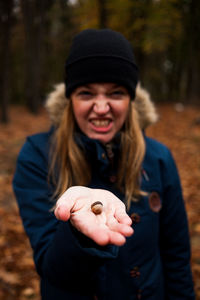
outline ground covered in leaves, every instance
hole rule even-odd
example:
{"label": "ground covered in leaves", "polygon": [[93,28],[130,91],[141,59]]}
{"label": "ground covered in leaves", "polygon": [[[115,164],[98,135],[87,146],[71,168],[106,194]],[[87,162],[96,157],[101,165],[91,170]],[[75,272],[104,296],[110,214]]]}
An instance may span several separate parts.
{"label": "ground covered in leaves", "polygon": [[[39,300],[39,280],[34,268],[31,249],[27,238],[24,232],[18,212],[11,186],[12,178],[15,167],[16,157],[24,141],[26,136],[36,132],[43,131],[49,128],[49,121],[45,111],[42,108],[38,116],[32,116],[24,107],[11,107],[10,116],[10,123],[7,125],[0,125],[0,230],[0,299],[5,300],[24,300],[28,299]],[[166,144],[171,150],[177,163],[182,183],[185,202],[188,216],[191,239],[192,255],[192,268],[194,279],[196,295],[197,300],[200,300],[200,153],[200,107],[196,106],[186,106],[170,104],[158,105],[158,112],[160,116],[159,122],[147,130],[147,135],[155,138]]]}

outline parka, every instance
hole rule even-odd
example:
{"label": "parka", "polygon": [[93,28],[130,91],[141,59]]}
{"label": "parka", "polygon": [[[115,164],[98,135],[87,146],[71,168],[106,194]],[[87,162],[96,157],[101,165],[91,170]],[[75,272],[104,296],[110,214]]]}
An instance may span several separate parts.
{"label": "parka", "polygon": [[[132,203],[128,213],[132,220],[134,234],[127,238],[125,245],[119,247],[114,245],[100,246],[76,230],[69,221],[65,222],[57,220],[52,210],[55,201],[52,197],[55,188],[48,180],[49,153],[53,127],[47,132],[37,134],[28,137],[20,152],[13,181],[13,186],[25,230],[30,240],[36,269],[41,279],[41,300],[96,300],[134,300],[138,299],[159,300],[191,300],[195,299],[190,264],[190,246],[187,219],[178,172],[173,158],[169,149],[159,142],[144,135],[146,151],[142,167],[141,190],[147,192],[136,201]],[[112,192],[124,202],[124,195],[115,187],[116,169],[111,167],[110,161],[106,147],[98,141],[91,139],[79,133],[76,138],[78,143],[84,148],[91,167],[92,177],[89,187],[106,189]],[[157,115],[148,93],[138,85],[136,92],[135,107],[138,113],[140,125],[143,130],[149,125],[157,120]],[[64,95],[64,85],[60,83],[48,97],[46,106],[54,127],[59,123],[67,100]],[[114,161],[117,162],[119,151],[118,137],[116,137],[113,146]]]}

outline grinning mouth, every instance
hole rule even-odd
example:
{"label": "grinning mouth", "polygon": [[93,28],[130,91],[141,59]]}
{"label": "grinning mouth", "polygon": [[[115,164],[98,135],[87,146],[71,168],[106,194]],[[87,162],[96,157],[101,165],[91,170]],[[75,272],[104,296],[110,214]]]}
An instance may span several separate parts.
{"label": "grinning mouth", "polygon": [[111,120],[107,120],[109,119],[105,120],[94,119],[92,120],[91,121],[91,122],[94,126],[99,127],[106,127],[110,124]]}

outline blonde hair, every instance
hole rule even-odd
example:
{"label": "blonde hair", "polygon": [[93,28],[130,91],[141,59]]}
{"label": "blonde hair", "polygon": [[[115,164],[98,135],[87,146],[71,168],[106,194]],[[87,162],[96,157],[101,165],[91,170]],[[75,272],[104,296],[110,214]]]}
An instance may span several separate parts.
{"label": "blonde hair", "polygon": [[[59,197],[65,190],[73,185],[81,185],[85,186],[89,185],[91,178],[91,172],[89,164],[83,152],[74,140],[74,136],[76,124],[73,112],[71,100],[68,100],[60,122],[54,134],[52,146],[50,153],[50,161],[49,174],[56,186],[54,196]],[[131,201],[136,199],[141,194],[140,187],[140,182],[141,166],[144,156],[145,150],[145,146],[142,132],[139,125],[137,112],[134,107],[133,102],[131,102],[129,112],[123,128],[121,131],[121,156],[119,159],[117,178],[117,186],[125,195],[127,207],[129,208]]]}

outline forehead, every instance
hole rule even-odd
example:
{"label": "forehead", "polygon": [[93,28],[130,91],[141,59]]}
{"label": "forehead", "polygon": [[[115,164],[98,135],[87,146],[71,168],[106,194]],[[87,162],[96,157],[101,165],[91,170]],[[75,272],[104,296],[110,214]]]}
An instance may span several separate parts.
{"label": "forehead", "polygon": [[126,89],[125,87],[119,84],[115,83],[88,83],[90,84],[85,84],[78,87],[75,89],[78,90],[84,88],[98,90],[107,90],[117,88],[122,88]]}

